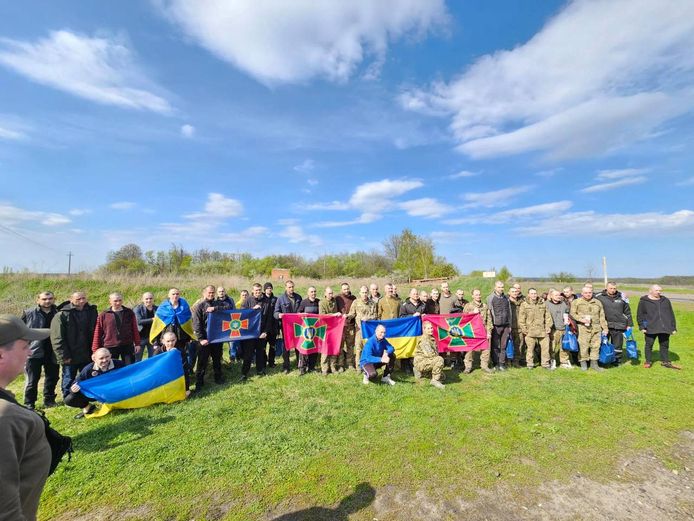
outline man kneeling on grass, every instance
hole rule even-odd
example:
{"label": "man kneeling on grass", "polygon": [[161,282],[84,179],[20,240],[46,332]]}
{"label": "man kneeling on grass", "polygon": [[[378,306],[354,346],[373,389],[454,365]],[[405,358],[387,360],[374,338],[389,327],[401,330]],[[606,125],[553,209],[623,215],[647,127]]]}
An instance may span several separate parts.
{"label": "man kneeling on grass", "polygon": [[382,325],[378,325],[373,336],[369,338],[362,350],[360,360],[360,366],[364,374],[363,379],[363,384],[369,384],[377,375],[377,369],[384,367],[384,372],[381,381],[392,386],[396,383],[389,377],[394,367],[395,359],[394,347],[385,339],[386,328]]}
{"label": "man kneeling on grass", "polygon": [[439,354],[435,338],[433,336],[433,326],[431,322],[425,321],[423,324],[423,335],[419,340],[415,351],[414,362],[414,374],[417,379],[421,379],[423,375],[431,373],[431,385],[440,389],[444,388],[442,381],[444,378],[443,370],[444,364],[444,359]]}
{"label": "man kneeling on grass", "polygon": [[75,419],[83,418],[86,414],[90,414],[94,412],[96,408],[85,395],[81,393],[79,382],[99,376],[110,371],[124,367],[125,363],[120,360],[113,360],[109,349],[105,348],[99,348],[93,353],[92,358],[93,362],[87,365],[79,374],[70,389],[70,394],[64,400],[65,404],[71,407],[82,408],[82,412],[78,413],[75,417]]}

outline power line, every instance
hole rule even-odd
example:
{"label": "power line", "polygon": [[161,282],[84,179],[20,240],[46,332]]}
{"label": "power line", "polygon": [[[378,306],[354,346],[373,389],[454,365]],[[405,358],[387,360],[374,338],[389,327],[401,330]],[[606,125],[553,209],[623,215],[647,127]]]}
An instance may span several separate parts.
{"label": "power line", "polygon": [[52,247],[45,244],[39,242],[31,238],[26,236],[19,232],[7,226],[0,224],[0,231],[4,231],[8,233],[12,234],[38,246],[51,250],[56,253],[61,254],[63,253]]}

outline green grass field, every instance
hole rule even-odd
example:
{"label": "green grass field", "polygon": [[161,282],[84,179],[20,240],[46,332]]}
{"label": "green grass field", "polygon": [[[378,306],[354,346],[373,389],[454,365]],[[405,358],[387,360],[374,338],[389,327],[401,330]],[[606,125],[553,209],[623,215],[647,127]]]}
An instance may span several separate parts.
{"label": "green grass field", "polygon": [[[40,519],[221,519],[238,520],[273,519],[283,513],[319,505],[359,520],[374,520],[373,491],[396,488],[408,495],[423,491],[431,498],[474,497],[481,491],[502,484],[519,494],[549,480],[566,480],[577,473],[597,479],[608,479],[620,458],[650,450],[676,471],[680,464],[670,452],[682,432],[694,429],[694,304],[675,304],[679,332],[671,340],[671,359],[685,368],[681,371],[627,365],[601,373],[573,371],[513,370],[488,376],[477,370],[470,376],[447,371],[446,389],[441,391],[396,372],[397,386],[362,385],[356,373],[299,376],[272,372],[266,378],[253,377],[247,384],[239,384],[239,365],[225,367],[227,382],[219,386],[210,381],[202,393],[185,402],[111,414],[101,419],[73,420],[76,410],[61,407],[47,411],[54,427],[73,437],[76,451],[71,463],[63,463],[48,481],[41,502]],[[9,302],[9,294],[17,291],[12,284],[0,285],[0,301]],[[325,519],[308,511],[292,519]],[[9,387],[21,395],[20,379]],[[43,283],[35,283],[27,292],[34,292]],[[640,350],[644,338],[637,334]]]}

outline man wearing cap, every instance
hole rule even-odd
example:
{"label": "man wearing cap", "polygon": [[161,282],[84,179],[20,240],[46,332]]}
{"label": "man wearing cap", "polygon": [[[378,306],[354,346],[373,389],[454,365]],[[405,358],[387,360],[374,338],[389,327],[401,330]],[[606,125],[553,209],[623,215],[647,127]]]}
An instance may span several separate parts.
{"label": "man wearing cap", "polygon": [[[44,371],[43,401],[45,407],[56,407],[56,387],[59,376],[59,366],[49,338],[38,341],[33,341],[30,346],[31,352],[25,368],[25,376],[24,403],[27,408],[33,409],[38,395],[38,386],[42,370]],[[22,320],[29,328],[50,328],[51,322],[57,311],[54,302],[54,294],[48,290],[39,294],[36,299],[37,307],[25,310],[22,315]]]}
{"label": "man wearing cap", "polygon": [[78,373],[91,361],[92,351],[91,347],[98,313],[95,305],[89,305],[85,292],[77,291],[71,295],[70,300],[65,302],[58,306],[58,311],[51,323],[51,342],[57,358],[62,367],[62,379],[61,386],[63,397],[67,396],[70,392],[70,387]]}
{"label": "man wearing cap", "polygon": [[23,370],[31,352],[30,343],[47,339],[50,334],[50,329],[31,329],[18,317],[2,314],[0,318],[0,441],[0,474],[1,478],[0,493],[0,518],[11,520],[32,520],[36,519],[40,497],[49,472],[52,456],[50,447],[46,438],[44,422],[38,415],[20,406],[6,388]]}

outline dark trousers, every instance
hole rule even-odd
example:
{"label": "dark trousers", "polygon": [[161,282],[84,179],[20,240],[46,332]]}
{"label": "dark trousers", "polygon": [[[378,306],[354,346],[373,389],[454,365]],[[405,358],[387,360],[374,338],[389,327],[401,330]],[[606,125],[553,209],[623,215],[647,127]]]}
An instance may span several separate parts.
{"label": "dark trousers", "polygon": [[42,367],[44,370],[44,379],[43,394],[44,404],[47,402],[54,402],[56,397],[56,388],[59,376],[59,365],[46,358],[40,359],[28,359],[25,368],[25,373],[26,379],[24,393],[24,403],[27,405],[32,405],[36,402],[38,391],[38,386],[41,375]]}
{"label": "dark trousers", "polygon": [[320,355],[319,353],[305,354],[299,354],[298,365],[301,373],[310,372],[314,371]]}
{"label": "dark trousers", "polygon": [[[275,350],[276,342],[276,335],[268,335],[268,337],[263,341],[267,343],[262,345],[267,345],[267,359],[268,367],[275,367],[275,360],[276,354]],[[265,347],[262,348],[265,349]]]}
{"label": "dark trousers", "polygon": [[147,339],[142,339],[140,345],[140,352],[135,354],[135,361],[138,362],[142,360],[145,352],[146,350],[148,358],[151,358],[153,355],[153,345],[146,340]]}
{"label": "dark trousers", "polygon": [[198,344],[196,378],[196,382],[203,382],[210,356],[212,359],[213,371],[216,379],[222,377],[222,363],[223,343],[215,343],[204,345]]}
{"label": "dark trousers", "polygon": [[389,376],[393,370],[395,363],[396,356],[393,353],[390,357],[389,363],[385,364],[381,362],[374,364],[369,363],[362,366],[362,371],[367,375],[370,380],[375,378],[377,375],[377,369],[384,367],[383,377]]}
{"label": "dark trousers", "polygon": [[183,351],[185,356],[187,360],[187,365],[191,373],[195,366],[197,358],[197,352],[198,342],[191,341],[185,346]]}
{"label": "dark trousers", "polygon": [[242,375],[247,376],[250,370],[251,364],[255,358],[256,370],[258,374],[265,372],[266,365],[265,339],[249,339],[241,342],[241,345],[243,354]]}
{"label": "dark trousers", "polygon": [[652,356],[652,349],[657,337],[659,344],[660,358],[661,362],[669,362],[669,339],[670,335],[665,333],[655,334],[651,334],[645,333],[645,360],[650,363]]}
{"label": "dark trousers", "polygon": [[624,334],[625,330],[608,329],[608,336],[609,342],[615,347],[616,362],[623,362],[627,360],[623,352]]}
{"label": "dark trousers", "polygon": [[132,345],[121,345],[123,346],[108,347],[109,350],[113,359],[120,359],[127,365],[134,363],[134,350]]}
{"label": "dark trousers", "polygon": [[508,338],[511,333],[511,328],[507,325],[502,325],[500,326],[493,326],[491,341],[491,347],[490,351],[492,364],[495,366],[505,365],[506,361],[506,349],[505,349]]}
{"label": "dark trousers", "polygon": [[64,404],[70,407],[80,408],[84,408],[88,406],[90,402],[88,398],[80,392],[75,393],[71,393],[64,397]]}
{"label": "dark trousers", "polygon": [[62,372],[61,391],[64,399],[71,393],[70,388],[75,379],[79,373],[89,363],[85,363],[79,364],[71,364],[62,366]]}
{"label": "dark trousers", "polygon": [[[290,370],[290,355],[291,351],[286,349],[286,345],[282,355],[283,361],[283,370]],[[292,351],[294,351],[297,364],[298,365],[300,360],[300,356],[299,352],[296,349]]]}

